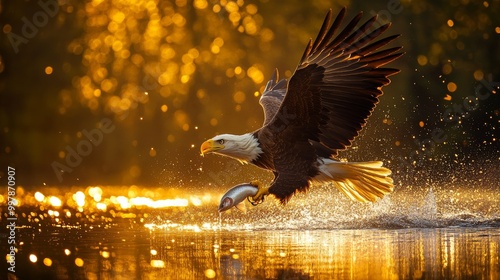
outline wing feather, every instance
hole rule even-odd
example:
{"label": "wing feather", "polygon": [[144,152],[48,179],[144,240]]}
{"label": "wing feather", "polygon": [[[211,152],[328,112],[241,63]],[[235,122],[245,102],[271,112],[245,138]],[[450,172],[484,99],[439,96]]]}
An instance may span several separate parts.
{"label": "wing feather", "polygon": [[268,124],[272,120],[276,114],[285,96],[287,88],[287,83],[286,79],[279,80],[279,74],[276,68],[273,75],[266,85],[263,93],[259,101],[259,102],[263,109],[264,113],[264,126]]}
{"label": "wing feather", "polygon": [[[372,17],[358,27],[363,13],[357,14],[336,36],[346,12],[344,7],[331,24],[332,12],[328,12],[316,39],[308,43],[297,68],[286,86],[277,87],[277,75],[270,80],[261,99],[261,103],[269,97],[273,96],[275,90],[286,90],[286,95],[279,95],[279,108],[263,105],[266,116],[265,125],[258,134],[272,135],[272,147],[279,147],[274,159],[275,171],[280,174],[270,187],[270,191],[285,203],[293,193],[307,189],[308,185],[302,176],[314,177],[314,170],[303,171],[308,166],[314,166],[317,156],[335,158],[340,150],[346,149],[359,134],[383,93],[381,88],[390,83],[389,76],[399,73],[398,69],[382,67],[402,56],[401,47],[381,49],[400,35],[394,35],[375,40],[389,28],[390,24],[376,26],[377,16]],[[316,157],[306,154],[312,151]]]}
{"label": "wing feather", "polygon": [[330,9],[327,14],[325,19],[321,27],[317,37],[314,42],[314,46],[313,44],[311,48],[313,49],[317,49],[318,45],[323,41],[328,40],[328,37],[325,36],[330,36],[330,37],[334,34],[327,33],[329,29],[329,24],[331,20],[332,16],[332,10]]}
{"label": "wing feather", "polygon": [[[343,42],[346,37],[351,33],[354,28],[359,22],[362,16],[362,12],[356,15],[336,38],[329,43],[324,49],[324,50],[333,49],[338,46],[341,42]],[[318,51],[323,54],[323,49],[321,49],[315,51]]]}

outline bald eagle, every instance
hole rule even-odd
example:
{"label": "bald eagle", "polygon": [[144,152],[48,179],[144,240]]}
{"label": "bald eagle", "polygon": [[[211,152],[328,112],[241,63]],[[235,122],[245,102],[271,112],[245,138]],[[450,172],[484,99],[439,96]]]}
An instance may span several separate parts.
{"label": "bald eagle", "polygon": [[372,202],[393,191],[393,181],[390,177],[391,171],[383,166],[382,161],[358,162],[345,162],[337,160],[338,152],[346,149],[359,134],[383,93],[381,88],[390,83],[388,76],[398,73],[398,69],[380,67],[402,56],[401,47],[380,49],[400,35],[395,35],[375,40],[390,27],[390,23],[382,25],[377,24],[377,16],[372,17],[356,29],[363,13],[358,14],[335,36],[347,11],[343,8],[332,23],[332,10],[328,12],[317,37],[314,41],[310,40],[294,73],[289,80],[279,79],[277,69],[265,88],[259,102],[263,108],[265,117],[263,127],[255,131],[241,135],[223,134],[206,141],[201,146],[201,154],[215,153],[236,159],[243,163],[249,163],[273,172],[275,177],[269,187],[264,186],[258,181],[251,181],[258,188],[258,192],[252,199],[255,204],[261,203],[266,195],[272,194],[285,205],[295,193],[308,190],[310,184],[316,182],[332,184],[353,200],[364,202]]}

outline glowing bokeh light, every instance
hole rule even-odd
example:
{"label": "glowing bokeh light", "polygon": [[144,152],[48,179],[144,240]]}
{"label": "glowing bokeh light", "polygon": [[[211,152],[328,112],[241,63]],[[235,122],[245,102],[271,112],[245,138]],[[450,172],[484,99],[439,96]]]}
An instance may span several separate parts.
{"label": "glowing bokeh light", "polygon": [[49,258],[44,258],[43,261],[44,265],[48,267],[52,266],[52,262],[53,263],[51,259]]}
{"label": "glowing bokeh light", "polygon": [[104,203],[97,203],[96,206],[96,208],[102,211],[106,211],[107,207],[108,206]]}
{"label": "glowing bokeh light", "polygon": [[47,66],[44,71],[46,73],[44,74],[51,75],[53,72],[53,68],[51,66]]}
{"label": "glowing bokeh light", "polygon": [[212,269],[206,269],[204,272],[205,276],[210,279],[215,278],[216,276],[216,272]]}
{"label": "glowing bokeh light", "polygon": [[159,268],[164,268],[166,266],[164,261],[162,260],[151,260],[150,264],[151,264],[152,267]]}
{"label": "glowing bokeh light", "polygon": [[49,199],[49,203],[53,206],[55,207],[59,207],[62,206],[62,202],[61,199],[55,196],[51,196]]}
{"label": "glowing bokeh light", "polygon": [[29,255],[29,259],[32,263],[36,263],[38,259],[36,255],[35,254],[31,254]]}
{"label": "glowing bokeh light", "polygon": [[83,259],[79,258],[76,258],[74,262],[76,266],[81,267],[85,264],[84,263]]}
{"label": "glowing bokeh light", "polygon": [[73,198],[78,206],[81,207],[83,207],[85,204],[85,194],[81,191],[77,191],[73,196]]}
{"label": "glowing bokeh light", "polygon": [[201,206],[202,204],[202,200],[200,198],[196,197],[192,197],[191,196],[190,201],[194,206]]}
{"label": "glowing bokeh light", "polygon": [[455,92],[457,90],[457,86],[456,83],[452,82],[450,82],[447,84],[447,88],[449,92]]}
{"label": "glowing bokeh light", "polygon": [[37,191],[34,195],[34,198],[39,202],[40,202],[44,201],[45,197],[42,193]]}
{"label": "glowing bokeh light", "polygon": [[101,188],[99,187],[91,187],[90,189],[89,187],[88,193],[96,202],[100,202],[101,201],[103,192]]}
{"label": "glowing bokeh light", "polygon": [[147,206],[153,208],[177,207],[185,207],[189,205],[189,201],[187,199],[183,199],[179,198],[174,199],[156,200],[156,201],[146,197],[134,197],[136,198],[131,198],[129,202],[133,205],[138,206]]}
{"label": "glowing bokeh light", "polygon": [[[116,201],[120,206],[123,209],[127,209],[131,207],[131,205],[128,198],[124,196],[118,196],[117,198],[116,196]],[[110,198],[113,199],[113,198],[114,197]]]}

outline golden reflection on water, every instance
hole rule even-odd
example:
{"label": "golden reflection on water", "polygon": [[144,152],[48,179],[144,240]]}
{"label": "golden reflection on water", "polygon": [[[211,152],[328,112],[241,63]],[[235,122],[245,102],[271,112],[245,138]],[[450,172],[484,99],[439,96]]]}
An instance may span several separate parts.
{"label": "golden reflection on water", "polygon": [[[133,187],[41,188],[32,193],[19,186],[16,199],[16,264],[22,279],[35,279],[48,275],[55,279],[194,279],[451,279],[500,279],[500,225],[497,190],[477,192],[464,187],[451,196],[449,191],[397,193],[375,204],[362,206],[322,189],[308,195],[298,196],[285,208],[271,202],[255,208],[245,215],[235,210],[226,212],[220,217],[216,210],[220,195],[217,191],[203,192],[174,189],[152,189]],[[6,228],[8,213],[2,211],[2,228]],[[7,201],[3,196],[0,202],[4,207]],[[6,262],[11,261],[10,256],[6,253]]]}
{"label": "golden reflection on water", "polygon": [[[178,190],[173,190],[164,188],[159,191],[148,190],[144,189],[140,190],[136,185],[122,187],[109,187],[91,186],[84,188],[76,188],[70,191],[62,191],[52,188],[48,188],[34,192],[25,191],[22,186],[17,187],[15,201],[16,208],[35,208],[38,210],[21,214],[38,221],[41,218],[49,216],[52,217],[58,217],[63,213],[68,219],[74,215],[82,216],[94,213],[107,213],[116,211],[116,216],[123,218],[129,218],[136,215],[128,212],[129,210],[147,209],[182,208],[190,206],[200,206],[214,201],[214,198],[209,194],[187,195],[183,194]],[[7,197],[0,194],[0,205],[7,205]],[[55,193],[50,195],[44,194],[44,192]]]}
{"label": "golden reflection on water", "polygon": [[201,279],[205,277],[224,279],[417,279],[496,279],[500,278],[500,247],[500,229],[467,229],[449,228],[439,229],[375,230],[291,231],[228,232],[194,233],[184,233],[161,231],[151,233],[151,247],[155,254],[151,254],[151,263],[161,263],[161,270],[152,271],[152,275],[166,279]]}

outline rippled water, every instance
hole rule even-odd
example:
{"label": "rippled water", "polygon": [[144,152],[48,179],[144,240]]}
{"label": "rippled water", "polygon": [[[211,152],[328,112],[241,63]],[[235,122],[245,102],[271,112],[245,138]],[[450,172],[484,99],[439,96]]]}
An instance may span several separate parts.
{"label": "rippled water", "polygon": [[372,229],[354,230],[327,230],[299,231],[293,230],[238,232],[199,234],[192,233],[183,235],[167,232],[156,232],[152,234],[151,247],[159,252],[154,258],[164,262],[164,269],[156,273],[165,279],[200,279],[209,272],[214,271],[214,274],[226,279],[366,279],[440,279],[444,278],[465,279],[496,279],[500,278],[499,255],[500,230],[488,228],[478,229],[421,229],[387,230]]}
{"label": "rippled water", "polygon": [[[16,234],[18,249],[16,253],[16,273],[9,275],[12,279],[80,279],[500,279],[500,198],[496,190],[463,188],[409,188],[404,192],[397,192],[374,204],[362,204],[353,202],[326,187],[319,187],[307,194],[299,194],[284,208],[271,199],[245,213],[234,210],[219,215],[216,211],[218,200],[224,191],[201,192],[195,189],[178,191],[167,190],[163,193],[155,188],[156,200],[149,201],[150,205],[159,205],[158,197],[171,204],[167,207],[157,208],[141,204],[147,199],[117,199],[124,208],[109,202],[105,211],[93,208],[88,189],[81,190],[85,197],[74,188],[60,190],[62,205],[57,207],[46,203],[47,197],[37,202],[34,194],[26,192],[22,198],[26,202],[19,207]],[[126,193],[140,188],[134,186],[122,188],[102,187],[102,202],[113,193]],[[80,208],[73,204],[81,198],[86,203]],[[2,213],[2,226],[6,223],[6,213]],[[48,188],[38,191],[48,193],[54,191]],[[3,271],[7,271],[7,264],[3,262]]]}

